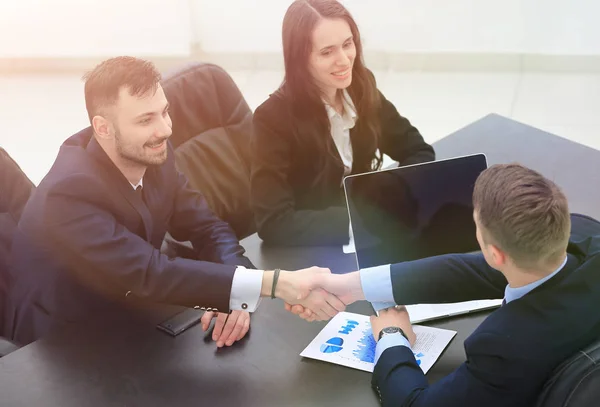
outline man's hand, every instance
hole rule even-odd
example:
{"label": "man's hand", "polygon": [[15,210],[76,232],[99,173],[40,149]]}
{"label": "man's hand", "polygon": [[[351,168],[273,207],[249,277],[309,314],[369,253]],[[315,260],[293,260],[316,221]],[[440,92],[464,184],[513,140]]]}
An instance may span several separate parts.
{"label": "man's hand", "polygon": [[[300,270],[293,272],[281,271],[276,287],[275,295],[286,302],[286,304],[297,304],[304,310],[310,310],[312,319],[326,320],[334,316],[339,312],[345,310],[345,304],[334,295],[319,288],[321,284],[321,277],[331,275],[331,271],[327,268],[311,267],[311,268]],[[272,285],[272,279],[266,279],[263,283],[262,295],[266,295]]]}
{"label": "man's hand", "polygon": [[[319,276],[329,274],[332,272],[327,268],[315,267],[303,269],[292,272],[281,270],[276,287],[275,296],[290,304],[297,304],[308,297],[312,290],[319,287]],[[267,282],[267,286],[269,293],[273,283],[271,280]]]}
{"label": "man's hand", "polygon": [[[328,274],[324,273],[318,276],[315,283],[323,289],[339,298],[346,306],[356,301],[364,299],[364,295],[361,284],[359,271],[341,275]],[[295,314],[308,321],[312,321],[316,319],[311,310],[311,309],[298,304],[293,305],[292,303],[286,302],[285,306],[287,310]]]}
{"label": "man's hand", "polygon": [[310,310],[311,316],[311,321],[318,320],[327,320],[337,315],[337,313],[345,310],[345,304],[340,299],[324,290],[319,288],[312,290],[308,297],[302,301],[297,306],[301,307],[306,310]]}
{"label": "man's hand", "polygon": [[250,325],[250,315],[248,312],[235,310],[229,314],[221,313],[216,314],[213,312],[205,312],[201,319],[202,328],[205,332],[209,328],[212,318],[216,316],[216,320],[212,335],[212,339],[217,342],[217,347],[230,346],[235,342],[243,338],[248,332]]}
{"label": "man's hand", "polygon": [[371,324],[374,338],[377,342],[382,329],[388,327],[399,327],[407,336],[411,346],[414,346],[416,340],[416,336],[413,330],[408,312],[404,306],[398,306],[379,311],[379,316],[371,316]]}

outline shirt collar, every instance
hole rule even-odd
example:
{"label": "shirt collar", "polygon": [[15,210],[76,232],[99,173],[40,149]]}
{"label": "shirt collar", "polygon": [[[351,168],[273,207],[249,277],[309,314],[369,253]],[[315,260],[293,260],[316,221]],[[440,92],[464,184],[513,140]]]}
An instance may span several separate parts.
{"label": "shirt collar", "polygon": [[513,288],[508,285],[505,289],[505,298],[506,303],[513,301],[522,297],[531,291],[550,279],[560,272],[568,261],[566,255],[565,258],[561,265],[552,273],[545,277],[541,279],[521,287]]}
{"label": "shirt collar", "polygon": [[141,178],[139,182],[136,184],[134,184],[130,182],[130,185],[134,188],[132,189],[137,190],[138,187],[142,187],[143,189],[143,178]]}
{"label": "shirt collar", "polygon": [[[357,114],[356,109],[354,104],[351,98],[346,89],[342,90],[342,100],[344,111],[342,118],[346,121],[351,121],[353,127],[355,120],[356,122]],[[325,102],[324,101],[328,116],[330,119],[339,114],[329,103]]]}

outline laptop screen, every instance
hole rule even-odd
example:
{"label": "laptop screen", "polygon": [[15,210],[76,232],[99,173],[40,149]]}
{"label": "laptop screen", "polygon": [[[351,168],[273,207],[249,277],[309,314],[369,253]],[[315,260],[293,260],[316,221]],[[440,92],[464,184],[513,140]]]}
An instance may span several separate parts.
{"label": "laptop screen", "polygon": [[359,268],[363,268],[449,253],[465,253],[479,250],[473,218],[472,194],[475,182],[480,173],[488,167],[484,153],[468,156],[443,160],[346,177],[344,183]]}

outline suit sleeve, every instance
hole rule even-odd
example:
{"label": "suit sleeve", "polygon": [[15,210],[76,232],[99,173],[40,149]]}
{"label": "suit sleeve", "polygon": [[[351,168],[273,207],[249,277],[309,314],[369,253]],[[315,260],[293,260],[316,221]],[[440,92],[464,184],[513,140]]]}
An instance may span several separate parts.
{"label": "suit sleeve", "polygon": [[519,387],[523,377],[527,377],[527,367],[524,362],[517,366],[504,356],[503,349],[513,347],[507,339],[496,334],[482,333],[477,339],[477,345],[470,349],[468,360],[449,375],[430,386],[423,372],[416,362],[413,352],[405,346],[397,346],[385,350],[374,369],[372,384],[379,396],[383,406],[428,407],[453,407],[476,406],[496,407],[512,405],[523,405],[523,393],[515,392]]}
{"label": "suit sleeve", "polygon": [[251,198],[259,236],[267,243],[289,246],[324,245],[343,245],[349,242],[349,221],[347,209],[343,207],[330,207],[323,210],[297,210],[293,189],[288,179],[293,152],[290,139],[290,130],[286,122],[281,117],[275,117],[259,108],[254,115],[252,144],[253,164],[251,179]]}
{"label": "suit sleeve", "polygon": [[0,184],[2,187],[2,192],[0,195],[0,206],[3,212],[7,212],[13,219],[17,223],[26,204],[34,188],[34,185],[23,172],[16,162],[2,149],[0,149]]}
{"label": "suit sleeve", "polygon": [[66,263],[76,279],[89,286],[118,296],[131,294],[150,301],[190,307],[203,306],[217,309],[221,312],[228,312],[232,280],[236,266],[179,258],[168,258],[150,244],[126,228],[110,211],[109,195],[100,183],[90,177],[76,174],[64,180],[48,192],[44,218],[54,251],[61,260]]}
{"label": "suit sleeve", "polygon": [[382,129],[381,152],[398,162],[400,166],[408,165],[431,161],[435,160],[435,155],[433,147],[425,142],[418,129],[412,125],[408,119],[400,115],[398,111],[392,103],[380,92],[381,104],[381,117]]}
{"label": "suit sleeve", "polygon": [[190,241],[200,259],[216,263],[221,263],[231,265],[238,265],[250,268],[255,268],[248,258],[244,256],[245,250],[240,245],[236,234],[227,223],[218,218],[210,208],[201,193],[189,187],[187,179],[184,174],[177,172],[177,184],[175,199],[174,211],[170,221],[169,232],[174,238],[180,241]]}
{"label": "suit sleeve", "polygon": [[499,299],[503,298],[507,280],[500,272],[490,267],[485,260],[482,254],[448,254],[395,264],[391,266],[391,275],[394,299],[397,304],[407,305],[423,303],[448,303],[487,299]]}

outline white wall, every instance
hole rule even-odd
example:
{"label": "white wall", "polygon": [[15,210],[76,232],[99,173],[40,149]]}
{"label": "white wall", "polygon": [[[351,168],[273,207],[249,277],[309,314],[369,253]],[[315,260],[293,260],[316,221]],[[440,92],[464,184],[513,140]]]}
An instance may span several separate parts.
{"label": "white wall", "polygon": [[549,54],[594,55],[600,54],[600,1],[596,0],[523,0],[523,13],[526,17],[525,21],[528,25],[525,29],[527,44],[530,51]]}
{"label": "white wall", "polygon": [[[366,47],[372,51],[397,52],[458,52],[571,54],[586,55],[600,54],[600,0],[343,0],[358,22]],[[229,0],[225,1],[207,0],[190,0],[194,30],[193,37],[205,51],[217,53],[246,52],[281,52],[281,25],[285,11],[292,0]]]}
{"label": "white wall", "polygon": [[[191,44],[198,44],[203,51],[211,53],[226,53],[281,52],[281,26],[284,14],[292,0],[0,0],[0,57],[88,57],[127,54],[142,56],[188,56]],[[366,48],[370,51],[442,53],[448,52],[600,55],[600,0],[343,0],[359,23]]]}
{"label": "white wall", "polygon": [[91,57],[130,54],[138,56],[189,56],[191,37],[191,25],[188,0],[0,0],[0,58],[61,57]]}
{"label": "white wall", "polygon": [[284,15],[292,0],[190,0],[193,25],[193,40],[199,44],[202,50],[211,53],[265,52],[277,52],[281,50],[281,28]]}

